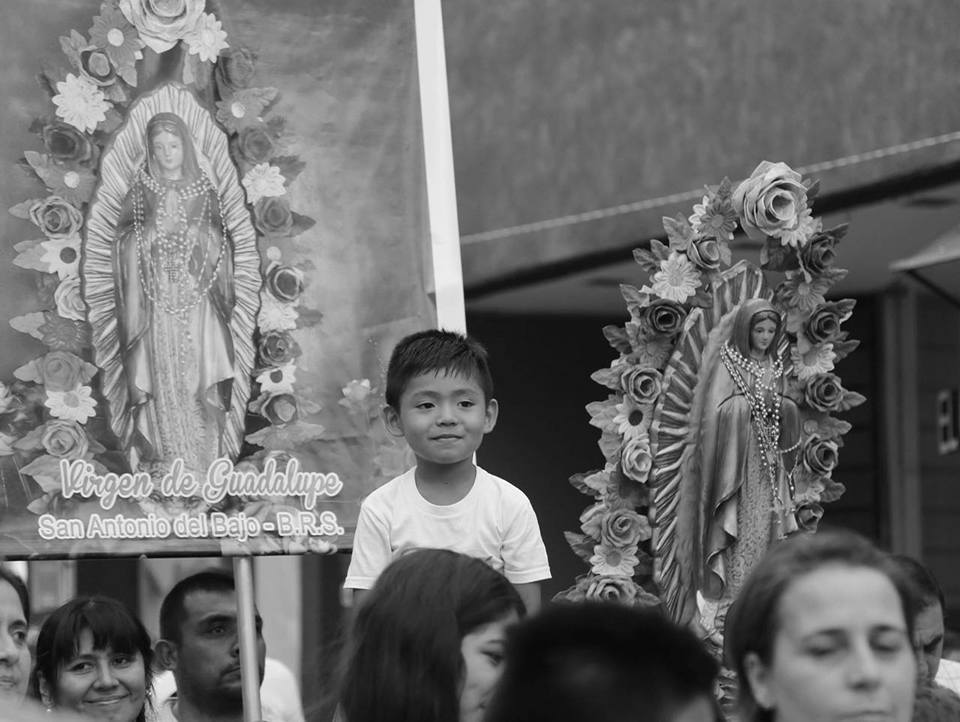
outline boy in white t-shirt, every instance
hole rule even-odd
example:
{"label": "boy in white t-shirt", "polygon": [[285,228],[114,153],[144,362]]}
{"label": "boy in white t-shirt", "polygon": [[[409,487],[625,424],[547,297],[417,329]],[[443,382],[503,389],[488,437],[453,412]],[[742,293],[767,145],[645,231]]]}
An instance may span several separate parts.
{"label": "boy in white t-shirt", "polygon": [[388,365],[384,421],[391,434],[404,437],[416,456],[417,466],[375,490],[362,502],[345,587],[354,590],[355,600],[371,587],[383,569],[397,556],[417,548],[445,548],[482,559],[513,583],[531,613],[540,606],[540,581],[550,578],[548,561],[534,510],[522,490],[474,465],[473,457],[485,434],[494,428],[498,412],[486,351],[477,341],[458,333],[429,329],[403,338],[393,351]]}

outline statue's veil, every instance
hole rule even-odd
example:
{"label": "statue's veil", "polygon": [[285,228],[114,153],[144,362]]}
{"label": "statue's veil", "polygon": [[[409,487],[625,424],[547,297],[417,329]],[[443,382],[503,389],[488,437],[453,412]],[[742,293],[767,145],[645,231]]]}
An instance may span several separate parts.
{"label": "statue's veil", "polygon": [[233,343],[235,374],[230,407],[222,434],[222,447],[225,455],[235,460],[241,448],[250,383],[255,358],[253,340],[261,284],[260,263],[255,234],[235,166],[229,156],[227,138],[192,92],[178,83],[168,83],[138,99],[131,105],[127,119],[116,132],[101,161],[99,184],[90,207],[82,249],[80,271],[84,299],[87,304],[96,364],[101,370],[102,390],[108,405],[110,427],[119,439],[125,439],[134,420],[128,402],[128,387],[120,352],[117,309],[117,285],[112,258],[121,206],[146,155],[145,134],[148,120],[160,111],[174,113],[183,120],[191,135],[198,162],[213,184],[219,196],[225,225],[233,251],[233,280],[236,302],[229,325]]}

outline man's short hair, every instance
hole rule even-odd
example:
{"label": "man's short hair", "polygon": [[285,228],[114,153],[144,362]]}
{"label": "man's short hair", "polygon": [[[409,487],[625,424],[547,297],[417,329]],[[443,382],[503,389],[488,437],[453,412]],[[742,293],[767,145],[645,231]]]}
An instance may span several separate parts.
{"label": "man's short hair", "polygon": [[163,639],[179,644],[182,640],[182,625],[186,617],[185,602],[186,597],[195,592],[222,592],[235,591],[235,582],[231,573],[218,569],[210,569],[193,574],[179,581],[167,594],[162,603],[160,610],[160,634]]}
{"label": "man's short hair", "polygon": [[557,605],[519,624],[508,635],[503,676],[488,710],[487,721],[565,722],[569,721],[616,722],[636,719],[640,709],[644,720],[666,720],[701,697],[715,704],[712,694],[719,665],[691,631],[674,623],[658,611],[631,608],[615,604],[584,603]]}
{"label": "man's short hair", "polygon": [[485,402],[493,398],[493,382],[486,349],[477,341],[463,334],[450,331],[431,329],[406,336],[394,348],[388,366],[385,396],[387,404],[399,410],[400,399],[410,380],[417,376],[431,372],[461,375],[476,381],[483,392]]}
{"label": "man's short hair", "polygon": [[917,560],[907,555],[895,554],[891,558],[907,578],[916,595],[916,610],[919,612],[933,605],[934,602],[939,602],[942,613],[946,613],[945,597],[941,587],[935,577],[929,569]]}

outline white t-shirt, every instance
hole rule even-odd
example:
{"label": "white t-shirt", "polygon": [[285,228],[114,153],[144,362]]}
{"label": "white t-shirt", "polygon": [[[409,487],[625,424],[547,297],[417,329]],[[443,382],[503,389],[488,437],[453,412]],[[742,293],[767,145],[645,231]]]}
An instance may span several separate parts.
{"label": "white t-shirt", "polygon": [[451,505],[435,505],[423,498],[415,485],[415,467],[375,490],[363,501],[359,515],[352,554],[344,588],[369,589],[386,566],[399,555],[419,548],[443,548],[482,559],[516,585],[550,578],[549,564],[534,510],[523,492],[508,482],[477,467],[475,482],[463,499]]}
{"label": "white t-shirt", "polygon": [[960,696],[960,662],[947,659],[941,659],[938,671],[935,677],[935,682],[939,685],[948,688]]}

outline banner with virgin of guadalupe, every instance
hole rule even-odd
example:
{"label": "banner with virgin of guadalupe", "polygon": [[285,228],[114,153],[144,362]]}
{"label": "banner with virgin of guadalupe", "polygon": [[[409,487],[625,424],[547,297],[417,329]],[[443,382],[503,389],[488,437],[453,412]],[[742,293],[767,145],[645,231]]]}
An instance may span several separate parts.
{"label": "banner with virgin of guadalupe", "polygon": [[0,234],[0,556],[15,558],[327,552],[350,543],[361,497],[411,464],[410,451],[380,424],[386,359],[400,336],[435,324],[412,0],[398,2],[207,0],[8,0],[0,11],[2,121],[0,194],[4,207]]}

